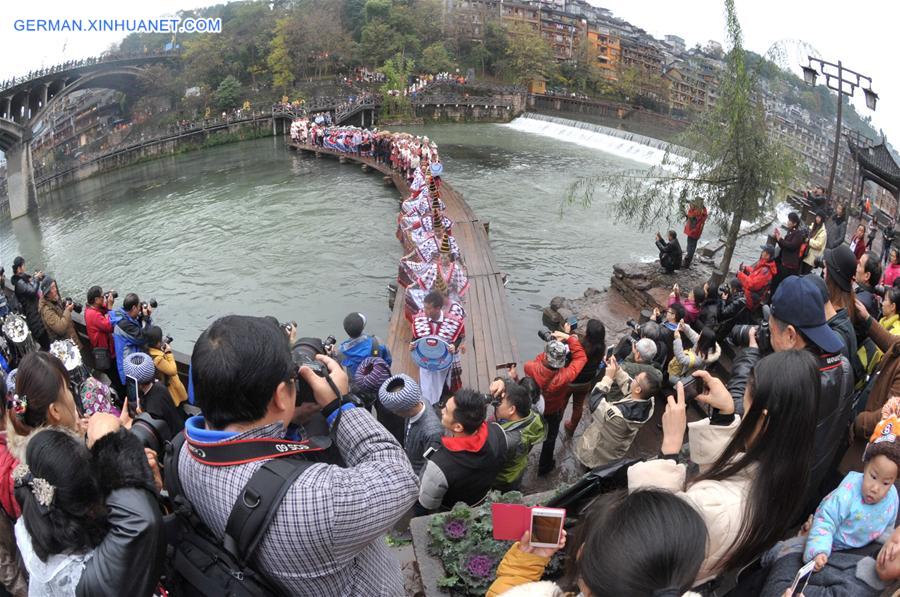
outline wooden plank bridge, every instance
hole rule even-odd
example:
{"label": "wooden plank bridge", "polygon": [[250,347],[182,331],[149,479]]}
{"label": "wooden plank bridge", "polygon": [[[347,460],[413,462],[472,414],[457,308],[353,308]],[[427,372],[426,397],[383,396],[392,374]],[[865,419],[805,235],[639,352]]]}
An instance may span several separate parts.
{"label": "wooden plank bridge", "polygon": [[[509,363],[518,363],[518,350],[515,332],[510,322],[508,301],[502,277],[488,239],[487,222],[479,219],[461,195],[443,178],[441,197],[446,206],[445,213],[453,222],[452,232],[460,249],[461,259],[466,267],[469,283],[464,303],[467,315],[465,323],[466,333],[465,352],[461,354],[463,386],[485,392],[501,367]],[[388,343],[393,359],[392,372],[405,373],[418,380],[418,367],[412,362],[408,345],[412,338],[411,326],[404,316],[405,290],[401,285],[396,295],[388,333]],[[389,164],[377,163],[371,158],[289,141],[288,147],[299,151],[339,157],[343,161],[352,161],[379,172],[399,190],[402,201],[409,196],[408,184],[401,173],[392,170]]]}

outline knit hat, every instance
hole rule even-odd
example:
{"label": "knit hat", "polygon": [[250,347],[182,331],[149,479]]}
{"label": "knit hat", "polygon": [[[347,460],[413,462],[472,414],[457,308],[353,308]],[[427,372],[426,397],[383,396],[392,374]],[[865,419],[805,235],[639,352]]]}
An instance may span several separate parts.
{"label": "knit hat", "polygon": [[364,314],[358,312],[354,312],[346,316],[343,322],[343,330],[352,338],[358,338],[362,333],[366,323],[366,318]]}
{"label": "knit hat", "polygon": [[125,357],[123,364],[124,372],[126,376],[134,377],[140,384],[144,384],[153,382],[155,378],[155,366],[153,360],[148,354],[140,352],[134,352]]}
{"label": "knit hat", "polygon": [[567,346],[558,340],[554,339],[546,343],[544,352],[545,354],[545,361],[548,366],[552,368],[557,369],[564,367],[566,362]]}
{"label": "knit hat", "polygon": [[50,290],[51,285],[56,281],[51,277],[46,275],[41,282],[40,287],[42,294],[46,295]]}
{"label": "knit hat", "polygon": [[884,455],[900,467],[900,442],[898,436],[900,432],[900,420],[894,414],[886,418],[881,420],[875,428],[866,447],[863,457],[863,461],[866,462],[879,455]]}
{"label": "knit hat", "polygon": [[422,400],[422,395],[420,387],[412,378],[405,374],[401,374],[388,378],[381,386],[378,393],[381,404],[388,410],[395,414],[406,412],[418,405]]}
{"label": "knit hat", "polygon": [[367,357],[358,364],[353,380],[354,386],[360,391],[365,393],[376,392],[385,380],[389,378],[391,374],[390,368],[386,361],[379,357]]}

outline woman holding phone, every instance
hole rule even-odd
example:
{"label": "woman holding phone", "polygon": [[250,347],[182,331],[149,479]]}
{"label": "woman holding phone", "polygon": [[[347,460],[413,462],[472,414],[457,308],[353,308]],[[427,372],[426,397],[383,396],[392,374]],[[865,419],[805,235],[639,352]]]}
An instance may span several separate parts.
{"label": "woman holding phone", "polygon": [[[728,571],[738,571],[774,544],[802,513],[812,463],[817,404],[820,396],[820,384],[816,360],[809,352],[792,350],[770,354],[754,365],[744,396],[744,417],[736,415],[733,400],[724,384],[704,370],[692,374],[705,384],[705,389],[696,399],[714,409],[712,417],[687,424],[683,384],[676,384],[677,397],[669,396],[663,419],[663,439],[659,459],[636,464],[628,470],[628,486],[631,491],[653,487],[675,492],[703,517],[709,533],[709,543],[703,564],[697,576],[695,586],[705,583]],[[686,428],[689,435],[690,459],[701,467],[699,476],[688,480],[685,465],[678,462]]]}
{"label": "woman holding phone", "polygon": [[566,545],[565,533],[558,548],[534,547],[529,531],[510,549],[498,567],[496,579],[487,592],[487,597],[561,597],[570,589],[580,592],[582,597],[600,597],[610,595],[618,597],[643,597],[649,595],[695,595],[687,592],[690,588],[703,560],[707,536],[706,525],[698,513],[683,500],[666,491],[644,490],[629,494],[623,491],[603,495],[585,516],[569,548],[568,573],[559,585],[549,581],[539,582],[552,556]]}

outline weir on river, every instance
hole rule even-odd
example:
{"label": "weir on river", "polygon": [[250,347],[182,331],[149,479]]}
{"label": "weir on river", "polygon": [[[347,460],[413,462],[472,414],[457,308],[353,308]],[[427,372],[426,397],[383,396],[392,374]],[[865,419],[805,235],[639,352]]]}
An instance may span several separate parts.
{"label": "weir on river", "polygon": [[[509,318],[509,304],[502,278],[487,235],[486,222],[479,220],[460,193],[456,192],[445,180],[441,187],[441,198],[446,206],[445,213],[453,222],[453,234],[467,270],[469,285],[466,295],[465,350],[462,355],[462,386],[487,393],[491,381],[506,364],[518,363],[518,348],[514,330]],[[411,326],[404,315],[405,289],[399,285],[389,326],[388,343],[393,358],[392,373],[405,373],[417,380],[419,368],[412,362],[409,346],[412,336]],[[389,177],[404,199],[410,194],[407,182],[400,172],[394,171],[386,164],[376,163],[374,159],[288,141],[288,147],[318,155],[330,155],[360,163]]]}

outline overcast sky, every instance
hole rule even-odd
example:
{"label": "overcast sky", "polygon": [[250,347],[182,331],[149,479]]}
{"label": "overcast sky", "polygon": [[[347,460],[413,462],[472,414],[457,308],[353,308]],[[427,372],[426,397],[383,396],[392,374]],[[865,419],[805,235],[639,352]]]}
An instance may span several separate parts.
{"label": "overcast sky", "polygon": [[[735,0],[748,48],[763,54],[776,42],[785,41],[789,51],[789,59],[799,73],[799,62],[810,52],[830,61],[842,60],[846,66],[872,77],[873,87],[880,96],[877,112],[872,113],[866,108],[860,91],[855,99],[856,108],[863,116],[872,115],[876,128],[882,128],[896,146],[900,140],[900,79],[891,73],[897,70],[892,41],[897,37],[895,24],[900,16],[900,2],[860,0],[850,3],[833,0]],[[115,33],[60,33],[16,32],[12,26],[16,18],[137,18],[170,15],[179,10],[214,4],[204,0],[154,0],[150,2],[111,0],[89,0],[80,2],[51,0],[34,4],[18,1],[5,2],[0,17],[0,80],[61,61],[95,55],[123,36]],[[722,0],[588,0],[593,4],[611,9],[615,14],[659,37],[669,33],[685,38],[689,47],[713,39],[724,43],[725,36]]]}

